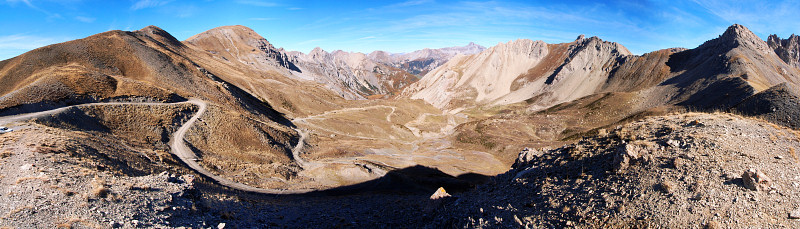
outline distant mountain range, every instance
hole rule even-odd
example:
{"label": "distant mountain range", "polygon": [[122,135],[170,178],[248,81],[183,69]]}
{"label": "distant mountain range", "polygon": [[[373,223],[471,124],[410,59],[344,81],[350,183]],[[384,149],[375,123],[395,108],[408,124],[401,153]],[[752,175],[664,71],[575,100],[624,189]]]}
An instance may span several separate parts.
{"label": "distant mountain range", "polygon": [[467,46],[436,49],[426,49],[404,54],[393,54],[381,51],[376,51],[368,55],[361,53],[352,53],[339,50],[329,53],[320,48],[316,48],[307,54],[295,51],[291,52],[276,48],[265,39],[247,27],[241,26],[223,26],[193,36],[186,40],[187,43],[210,53],[223,61],[237,61],[262,70],[272,70],[301,79],[316,81],[325,85],[347,99],[364,99],[371,96],[382,95],[392,95],[398,93],[400,89],[415,81],[423,74],[437,67],[458,54],[467,55],[483,51],[484,47],[471,43]]}

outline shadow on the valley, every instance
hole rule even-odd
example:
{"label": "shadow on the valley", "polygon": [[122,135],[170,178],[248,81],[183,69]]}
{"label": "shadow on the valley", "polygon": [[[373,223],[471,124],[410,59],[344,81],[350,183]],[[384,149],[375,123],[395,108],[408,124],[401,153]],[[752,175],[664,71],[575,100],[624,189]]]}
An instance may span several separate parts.
{"label": "shadow on the valley", "polygon": [[[223,222],[233,227],[248,228],[350,228],[374,227],[407,228],[433,221],[432,215],[443,202],[433,202],[428,199],[439,187],[443,187],[450,194],[468,191],[489,180],[489,176],[471,173],[457,176],[453,176],[433,168],[418,165],[391,171],[379,178],[352,185],[302,194],[264,194],[232,190],[210,182],[195,183],[196,188],[181,194],[181,198],[175,198],[176,202],[185,201],[184,207],[169,214],[176,222],[173,226],[181,225],[186,226],[201,227],[205,225],[216,225]],[[316,220],[326,223],[320,224],[307,224]],[[218,198],[225,195],[232,198]]]}
{"label": "shadow on the valley", "polygon": [[390,171],[385,175],[379,178],[361,183],[308,193],[312,195],[318,194],[327,195],[342,195],[372,193],[403,194],[431,194],[441,187],[450,192],[463,192],[487,181],[489,177],[484,175],[472,173],[463,174],[458,176],[452,176],[437,169],[420,165]]}
{"label": "shadow on the valley", "polygon": [[[398,195],[432,195],[440,186],[450,193],[457,193],[467,191],[475,187],[488,181],[490,176],[473,173],[468,173],[457,176],[452,176],[437,169],[420,165],[410,167],[389,171],[384,176],[371,180],[360,183],[328,189],[299,194],[267,194],[250,192],[230,189],[222,187],[217,184],[212,184],[202,185],[203,190],[214,192],[234,194],[246,199],[252,198],[256,199],[260,196],[285,197],[314,197],[337,196],[381,194]],[[214,182],[201,174],[195,174],[207,179],[210,182]]]}

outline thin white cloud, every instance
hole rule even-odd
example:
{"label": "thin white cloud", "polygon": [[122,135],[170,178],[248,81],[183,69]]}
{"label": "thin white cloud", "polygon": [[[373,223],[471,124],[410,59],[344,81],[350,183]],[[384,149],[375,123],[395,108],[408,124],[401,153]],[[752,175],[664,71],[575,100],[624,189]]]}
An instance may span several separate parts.
{"label": "thin white cloud", "polygon": [[172,1],[173,0],[139,0],[131,6],[131,10],[138,10],[148,8],[157,7],[165,5]]}
{"label": "thin white cloud", "polygon": [[290,10],[302,10],[305,8],[295,7],[291,7],[286,9]]}
{"label": "thin white cloud", "polygon": [[31,50],[52,44],[63,42],[72,39],[68,38],[57,38],[43,37],[20,34],[16,34],[12,35],[8,35],[0,36],[0,61],[14,57],[22,54]]}
{"label": "thin white cloud", "polygon": [[196,6],[192,5],[183,5],[179,6],[174,6],[170,7],[169,11],[171,11],[174,16],[180,18],[187,18],[196,15],[199,10]]}
{"label": "thin white cloud", "polygon": [[773,33],[789,33],[796,32],[800,26],[800,21],[796,20],[787,20],[787,18],[795,18],[800,9],[800,5],[793,1],[753,1],[749,0],[743,1],[696,0],[693,1],[715,16],[731,24],[737,23],[746,26],[751,30],[762,35]]}
{"label": "thin white cloud", "polygon": [[21,2],[32,8],[37,8],[29,1],[31,0],[6,0],[7,3],[12,4],[16,4],[20,2]]}
{"label": "thin white cloud", "polygon": [[7,3],[14,5],[14,4],[22,2],[23,3],[27,6],[32,9],[43,13],[47,15],[47,19],[62,18],[60,14],[56,13],[52,13],[48,11],[38,7],[31,2],[31,0],[6,0]]}
{"label": "thin white cloud", "polygon": [[277,20],[277,18],[249,18],[249,20],[260,21],[264,21]]}
{"label": "thin white cloud", "polygon": [[392,5],[389,7],[404,7],[420,5],[434,2],[431,0],[409,0],[404,2],[403,2]]}
{"label": "thin white cloud", "polygon": [[273,7],[278,6],[278,4],[274,2],[269,1],[257,0],[237,0],[236,2],[240,4],[256,6],[263,7]]}
{"label": "thin white cloud", "polygon": [[79,21],[87,23],[91,23],[95,21],[97,19],[95,18],[80,16],[76,16],[75,19]]}
{"label": "thin white cloud", "polygon": [[375,39],[376,37],[374,36],[368,36],[364,37],[358,38],[358,40]]}
{"label": "thin white cloud", "polygon": [[70,39],[64,38],[58,38],[44,37],[21,34],[14,34],[12,35],[8,35],[0,36],[0,50],[29,50],[41,47],[48,45],[65,41]]}
{"label": "thin white cloud", "polygon": [[302,42],[297,42],[298,45],[304,45],[308,44],[317,43],[321,41],[323,41],[326,39],[310,39],[312,40],[300,41]]}

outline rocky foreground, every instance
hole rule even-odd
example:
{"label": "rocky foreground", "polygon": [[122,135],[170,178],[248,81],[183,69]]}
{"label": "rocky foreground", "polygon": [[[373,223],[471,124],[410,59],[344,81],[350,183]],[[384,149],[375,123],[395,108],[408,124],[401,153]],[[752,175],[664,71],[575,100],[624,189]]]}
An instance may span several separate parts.
{"label": "rocky foreground", "polygon": [[442,206],[433,225],[463,227],[524,227],[633,228],[650,227],[689,228],[800,228],[800,201],[796,197],[800,192],[800,169],[796,150],[800,145],[797,132],[762,121],[726,114],[689,113],[648,118],[618,127],[610,131],[600,130],[598,136],[587,137],[577,143],[550,150],[524,150],[510,171],[497,177],[491,182],[450,201]]}
{"label": "rocky foreground", "polygon": [[[227,228],[276,227],[411,227],[422,228],[569,227],[586,228],[609,227],[744,228],[749,227],[800,228],[800,201],[793,197],[800,195],[800,162],[796,150],[800,145],[800,135],[795,131],[759,120],[728,114],[688,113],[647,118],[608,130],[597,130],[598,134],[556,149],[523,150],[513,168],[470,191],[449,194],[439,189],[436,193],[343,191],[297,196],[263,196],[224,191],[188,174],[178,176],[173,172],[140,176],[125,175],[106,170],[103,166],[85,158],[93,153],[78,149],[64,150],[58,145],[76,146],[58,130],[38,125],[24,126],[13,133],[0,135],[1,148],[0,226],[101,228],[114,227],[223,227]],[[384,183],[399,182],[388,178]],[[95,150],[114,150],[100,147]]]}

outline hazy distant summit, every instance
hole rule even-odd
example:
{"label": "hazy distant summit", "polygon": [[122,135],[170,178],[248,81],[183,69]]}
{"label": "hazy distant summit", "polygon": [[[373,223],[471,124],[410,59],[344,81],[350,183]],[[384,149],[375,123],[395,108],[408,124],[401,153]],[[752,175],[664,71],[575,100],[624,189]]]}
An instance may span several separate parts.
{"label": "hazy distant summit", "polygon": [[479,53],[487,48],[470,42],[468,45],[464,46],[449,47],[437,49],[429,49],[427,48],[408,53],[390,53],[383,51],[375,51],[369,54],[369,58],[375,61],[396,67],[404,70],[411,74],[419,76],[423,76],[434,69],[440,66],[450,59],[458,55],[470,55]]}

